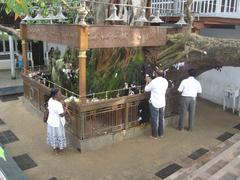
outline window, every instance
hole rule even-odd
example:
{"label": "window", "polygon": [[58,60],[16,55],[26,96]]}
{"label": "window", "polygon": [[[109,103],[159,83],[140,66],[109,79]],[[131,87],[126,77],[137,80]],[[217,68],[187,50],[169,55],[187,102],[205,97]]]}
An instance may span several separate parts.
{"label": "window", "polygon": [[9,41],[7,39],[5,42],[5,52],[9,52],[10,50],[9,45]]}
{"label": "window", "polygon": [[3,42],[4,41],[0,40],[0,53],[3,52],[3,48],[4,50],[3,46]]}
{"label": "window", "polygon": [[221,12],[224,12],[225,8],[225,0],[222,0],[221,8]]}
{"label": "window", "polygon": [[216,4],[217,4],[216,0],[214,0],[213,7],[213,12],[216,12]]}
{"label": "window", "polygon": [[[9,54],[10,52],[9,40],[5,37],[1,39],[0,40],[0,54]],[[14,51],[15,53],[18,49],[17,42],[18,41],[14,39],[13,41],[13,45]]]}

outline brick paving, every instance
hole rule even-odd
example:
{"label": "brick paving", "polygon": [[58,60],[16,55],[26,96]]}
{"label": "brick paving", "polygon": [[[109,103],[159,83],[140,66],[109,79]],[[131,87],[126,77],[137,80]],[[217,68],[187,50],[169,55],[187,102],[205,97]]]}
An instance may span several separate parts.
{"label": "brick paving", "polygon": [[[232,144],[230,145],[226,143],[222,143],[222,144],[218,146],[218,148],[213,151],[209,152],[206,156],[207,157],[202,157],[196,161],[193,162],[186,167],[182,169],[182,170],[171,175],[167,178],[165,179],[170,180],[183,180],[187,179],[200,180],[238,180],[236,179],[240,177],[240,142],[240,134],[237,134],[232,137],[229,141],[230,143],[232,140]],[[203,158],[206,158],[204,163],[202,165]],[[197,164],[202,164],[201,166],[197,166]],[[226,148],[224,147],[229,146]]]}

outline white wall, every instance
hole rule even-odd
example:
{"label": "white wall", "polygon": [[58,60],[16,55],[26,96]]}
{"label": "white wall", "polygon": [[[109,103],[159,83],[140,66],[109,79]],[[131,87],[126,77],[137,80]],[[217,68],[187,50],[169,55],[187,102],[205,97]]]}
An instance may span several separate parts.
{"label": "white wall", "polygon": [[0,60],[0,70],[7,70],[5,69],[10,70],[10,68],[11,64],[9,59],[5,59],[7,60]]}
{"label": "white wall", "polygon": [[[201,96],[202,97],[211,101],[218,104],[223,104],[223,96],[224,88],[225,88],[229,85],[232,87],[238,87],[240,90],[240,67],[229,67],[223,66],[225,67],[222,67],[221,71],[214,69],[205,72],[197,77],[197,78],[200,82],[201,83],[203,92]],[[231,103],[230,100],[228,103],[232,104]]]}

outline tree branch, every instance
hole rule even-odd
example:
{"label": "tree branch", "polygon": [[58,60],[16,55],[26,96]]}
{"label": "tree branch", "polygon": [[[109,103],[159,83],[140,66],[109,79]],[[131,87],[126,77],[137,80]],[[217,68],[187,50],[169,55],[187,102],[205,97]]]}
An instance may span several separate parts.
{"label": "tree branch", "polygon": [[18,38],[19,39],[21,39],[20,32],[19,32],[13,28],[4,26],[0,24],[0,31],[5,32],[10,35],[12,35]]}

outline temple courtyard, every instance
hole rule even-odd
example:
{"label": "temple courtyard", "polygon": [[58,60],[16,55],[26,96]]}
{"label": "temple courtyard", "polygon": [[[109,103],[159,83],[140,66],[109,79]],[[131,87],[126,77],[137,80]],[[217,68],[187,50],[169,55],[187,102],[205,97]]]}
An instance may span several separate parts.
{"label": "temple courtyard", "polygon": [[[42,123],[42,118],[35,111],[24,104],[22,100],[23,96],[16,96],[1,97],[0,106],[0,117],[3,122],[0,126],[0,133],[9,130],[17,137],[15,141],[5,143],[5,148],[10,155],[14,158],[24,155],[30,157],[33,161],[33,165],[24,168],[24,173],[29,179],[36,180],[56,179],[63,180],[71,179],[74,180],[111,180],[134,179],[138,180],[157,179],[168,177],[172,170],[187,166],[193,164],[203,154],[217,147],[223,146],[223,141],[232,136],[238,139],[240,131],[236,128],[240,121],[239,117],[231,113],[231,111],[223,111],[222,107],[202,99],[198,99],[196,119],[195,127],[193,132],[185,131],[181,132],[170,126],[166,129],[166,133],[164,137],[158,140],[149,138],[150,132],[139,137],[121,142],[95,151],[84,153],[80,153],[70,145],[64,154],[56,155],[51,150],[46,144],[46,124]],[[226,147],[231,145],[231,143],[226,143]],[[235,152],[236,159],[240,160]],[[225,132],[225,138],[221,138]],[[162,172],[165,168],[166,172]],[[239,141],[235,140],[235,143]]]}

